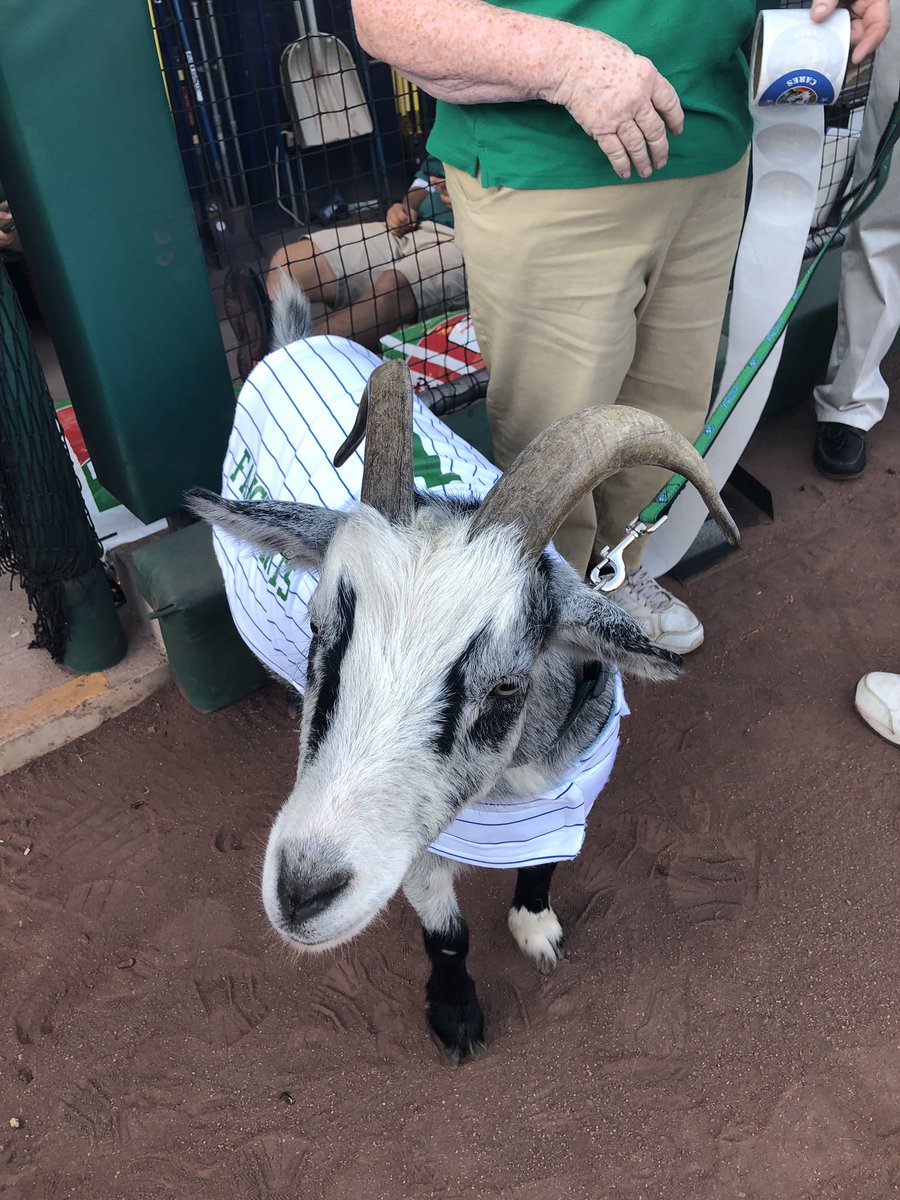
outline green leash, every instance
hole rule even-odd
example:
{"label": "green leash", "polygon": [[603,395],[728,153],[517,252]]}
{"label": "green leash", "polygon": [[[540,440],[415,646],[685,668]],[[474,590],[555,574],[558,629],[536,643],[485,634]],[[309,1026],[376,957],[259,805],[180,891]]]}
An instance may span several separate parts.
{"label": "green leash", "polygon": [[[694,445],[702,457],[706,455],[729,417],[780,339],[819,265],[839,234],[871,205],[885,185],[891,163],[892,150],[900,137],[900,97],[880,141],[870,170],[858,187],[845,198],[844,210],[838,223],[828,235],[804,274],[780,315],[708,418]],[[598,563],[591,573],[590,580],[599,591],[610,592],[619,587],[625,579],[624,551],[637,539],[653,532],[666,520],[673,504],[687,484],[685,476],[674,474],[655,498],[628,526],[625,538],[613,548],[605,547]]]}

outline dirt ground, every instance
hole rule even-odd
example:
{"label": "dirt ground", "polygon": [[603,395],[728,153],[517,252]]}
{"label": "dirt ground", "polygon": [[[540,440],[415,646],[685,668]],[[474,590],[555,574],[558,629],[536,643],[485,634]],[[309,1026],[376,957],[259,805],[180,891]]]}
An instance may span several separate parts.
{"label": "dirt ground", "polygon": [[487,1014],[488,1053],[456,1071],[446,1066],[425,1031],[421,998],[427,968],[414,915],[397,898],[385,918],[342,952],[298,961],[277,944],[261,910],[257,882],[268,824],[292,781],[296,735],[284,696],[274,688],[210,717],[193,713],[173,688],[77,743],[0,781],[0,1039],[0,1194],[22,1200],[257,1200],[480,1198],[484,1200],[734,1200],[881,1200],[900,1195],[900,958],[898,954],[899,751],[873,734],[852,711],[853,687],[867,669],[900,669],[900,411],[896,405],[870,440],[870,469],[856,484],[822,481],[811,466],[812,413],[800,408],[765,425],[744,461],[774,492],[778,519],[747,530],[744,549],[682,589],[707,624],[707,640],[675,687],[630,686],[632,710],[613,780],[594,812],[584,853],[556,876],[555,903],[568,935],[570,956],[550,978],[541,978],[514,947],[505,925],[513,875],[486,871],[467,876],[460,890],[473,935],[470,965]]}

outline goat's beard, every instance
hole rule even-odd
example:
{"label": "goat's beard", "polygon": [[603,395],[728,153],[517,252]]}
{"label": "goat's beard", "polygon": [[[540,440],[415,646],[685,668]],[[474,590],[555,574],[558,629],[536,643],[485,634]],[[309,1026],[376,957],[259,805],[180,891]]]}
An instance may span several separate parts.
{"label": "goat's beard", "polygon": [[380,908],[363,917],[355,924],[334,935],[316,940],[305,940],[291,934],[274,922],[273,927],[284,942],[300,954],[321,954],[347,944],[361,934],[377,919],[395,893],[397,889]]}

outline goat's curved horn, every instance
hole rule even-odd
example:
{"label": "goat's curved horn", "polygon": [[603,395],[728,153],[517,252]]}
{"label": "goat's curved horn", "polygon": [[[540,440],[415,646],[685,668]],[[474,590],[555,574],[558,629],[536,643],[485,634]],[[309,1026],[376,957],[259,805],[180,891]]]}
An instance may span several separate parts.
{"label": "goat's curved horn", "polygon": [[361,494],[361,501],[370,505],[394,522],[408,524],[413,512],[413,474],[412,425],[413,391],[411,378],[405,363],[395,360],[381,364],[372,372],[360,400],[356,421],[349,435],[334,457],[334,465],[341,468],[365,436],[366,443]]}
{"label": "goat's curved horn", "polygon": [[659,417],[624,405],[594,407],[562,418],[533,440],[489,491],[472,524],[471,537],[493,524],[510,525],[520,529],[526,551],[537,558],[576,504],[603,481],[624,468],[641,465],[659,466],[683,475],[697,488],[714,518],[731,544],[737,544],[740,536],[697,449]]}

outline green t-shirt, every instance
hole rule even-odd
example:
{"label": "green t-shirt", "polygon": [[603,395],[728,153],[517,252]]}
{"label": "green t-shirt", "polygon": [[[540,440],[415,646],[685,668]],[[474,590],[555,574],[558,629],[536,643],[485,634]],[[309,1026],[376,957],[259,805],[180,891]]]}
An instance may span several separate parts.
{"label": "green t-shirt", "polygon": [[[737,163],[749,144],[752,126],[747,97],[747,63],[740,47],[752,30],[757,0],[658,0],[641,3],[636,0],[504,0],[499,6],[562,20],[603,31],[651,60],[677,91],[686,115],[683,134],[669,137],[670,153],[667,167],[653,173],[652,179],[684,178],[723,170]],[[458,105],[439,101],[434,128],[427,143],[429,152],[474,176],[480,169],[482,185],[530,189],[598,186],[622,182],[599,147],[562,107],[538,100],[517,103]],[[633,172],[631,182],[641,182]]]}

